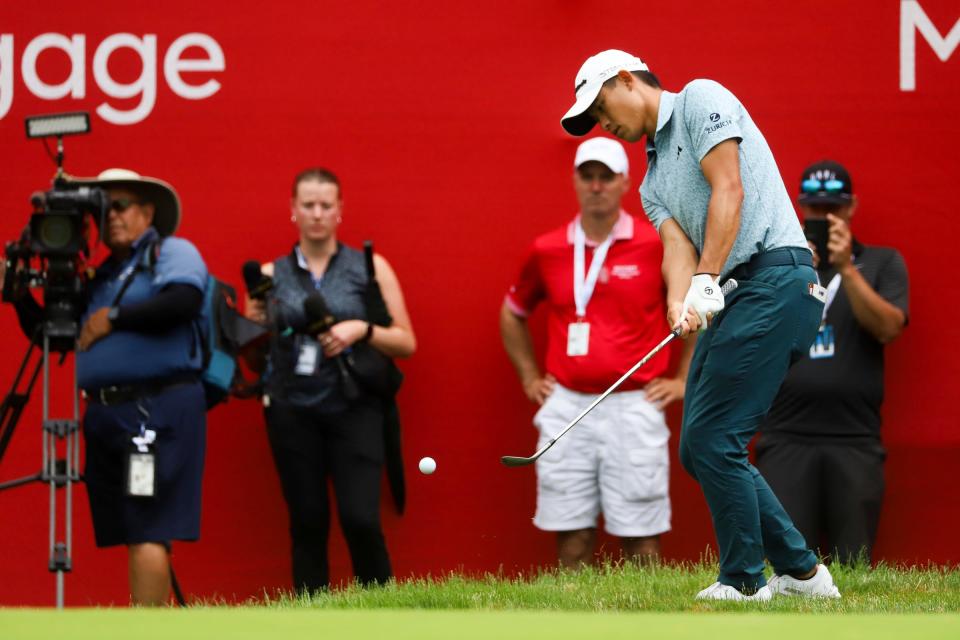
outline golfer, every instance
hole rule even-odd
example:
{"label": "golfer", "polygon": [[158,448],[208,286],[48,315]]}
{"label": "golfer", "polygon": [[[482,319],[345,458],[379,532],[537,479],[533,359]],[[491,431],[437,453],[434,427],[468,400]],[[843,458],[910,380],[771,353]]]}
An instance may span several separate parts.
{"label": "golfer", "polygon": [[[639,58],[619,50],[606,50],[586,60],[575,78],[575,103],[561,120],[563,128],[580,137],[599,123],[604,130],[625,141],[636,142],[645,137],[649,165],[640,189],[643,205],[664,246],[663,274],[667,287],[667,321],[682,333],[701,332],[688,375],[680,448],[681,464],[700,483],[713,518],[720,555],[719,581],[697,594],[697,600],[769,600],[773,594],[840,597],[829,572],[816,558],[760,474],[748,461],[747,445],[767,411],[790,365],[806,353],[818,330],[825,296],[812,265],[812,256],[769,147],[743,105],[729,90],[710,80],[694,80],[678,93],[667,92]],[[720,289],[721,281],[733,277],[740,285],[725,298]],[[767,585],[763,574],[765,556],[777,574]]]}

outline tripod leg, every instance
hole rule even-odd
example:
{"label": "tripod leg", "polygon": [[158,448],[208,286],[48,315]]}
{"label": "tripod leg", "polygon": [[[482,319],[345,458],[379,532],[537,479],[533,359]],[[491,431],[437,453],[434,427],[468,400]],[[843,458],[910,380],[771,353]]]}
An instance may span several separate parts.
{"label": "tripod leg", "polygon": [[183,607],[187,606],[181,589],[174,571],[172,561],[170,563],[170,570],[171,586],[178,606]]}
{"label": "tripod leg", "polygon": [[10,390],[0,405],[0,461],[1,463],[7,448],[41,370],[44,361],[43,357],[37,362],[31,375],[25,391],[19,394],[17,390],[35,346],[35,342],[31,341]]}

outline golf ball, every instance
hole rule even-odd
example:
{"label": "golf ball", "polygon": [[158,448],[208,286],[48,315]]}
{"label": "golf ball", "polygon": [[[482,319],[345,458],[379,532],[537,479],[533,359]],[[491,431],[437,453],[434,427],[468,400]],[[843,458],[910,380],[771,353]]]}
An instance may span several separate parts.
{"label": "golf ball", "polygon": [[431,474],[435,471],[437,466],[436,462],[433,458],[429,457],[423,457],[419,462],[419,469],[422,473],[427,475]]}

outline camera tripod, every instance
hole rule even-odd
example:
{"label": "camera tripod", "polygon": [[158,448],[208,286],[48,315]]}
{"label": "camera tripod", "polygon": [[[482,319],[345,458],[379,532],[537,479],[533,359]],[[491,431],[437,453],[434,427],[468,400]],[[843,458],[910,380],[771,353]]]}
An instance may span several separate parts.
{"label": "camera tripod", "polygon": [[[64,575],[72,570],[72,512],[73,484],[81,481],[79,470],[79,402],[75,359],[72,364],[71,386],[72,417],[54,418],[50,416],[50,364],[51,342],[62,348],[67,339],[73,344],[76,334],[76,323],[64,327],[61,323],[46,321],[39,326],[34,340],[31,340],[10,391],[0,405],[0,463],[3,458],[15,428],[38,378],[42,375],[43,397],[42,420],[42,465],[39,473],[0,483],[0,492],[33,482],[41,482],[49,485],[49,571],[56,574],[56,608],[64,608]],[[31,371],[29,366],[35,350],[40,354]],[[18,391],[28,369],[30,372],[23,391]],[[68,349],[61,349],[60,365],[64,362]],[[58,498],[61,489],[65,492],[62,503]]]}

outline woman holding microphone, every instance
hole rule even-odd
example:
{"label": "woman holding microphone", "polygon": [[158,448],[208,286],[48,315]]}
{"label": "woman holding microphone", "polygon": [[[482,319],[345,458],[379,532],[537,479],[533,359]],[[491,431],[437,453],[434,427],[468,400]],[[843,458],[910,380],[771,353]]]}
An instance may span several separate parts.
{"label": "woman holding microphone", "polygon": [[[290,253],[262,266],[262,273],[274,280],[263,301],[247,298],[246,317],[276,329],[268,351],[264,385],[264,403],[268,437],[289,512],[294,586],[298,592],[313,592],[329,585],[327,546],[331,513],[326,478],[332,479],[339,518],[350,553],[355,576],[361,584],[384,583],[392,574],[380,519],[380,491],[384,460],[384,400],[343,374],[343,357],[362,341],[390,358],[407,358],[415,351],[416,341],[397,276],[384,258],[374,254],[373,264],[390,320],[386,327],[369,321],[366,296],[370,277],[363,252],[339,243],[336,233],[342,221],[343,205],[339,179],[329,169],[313,168],[301,172],[294,180],[291,202],[291,220],[299,232],[299,240]],[[323,321],[307,315],[318,300],[322,296]]]}

